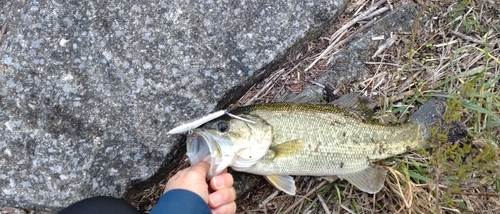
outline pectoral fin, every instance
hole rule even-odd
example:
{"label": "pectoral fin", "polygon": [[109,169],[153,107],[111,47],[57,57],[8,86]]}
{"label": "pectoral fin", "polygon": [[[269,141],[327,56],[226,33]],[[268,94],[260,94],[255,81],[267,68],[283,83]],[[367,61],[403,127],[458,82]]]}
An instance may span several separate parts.
{"label": "pectoral fin", "polygon": [[305,144],[300,140],[290,140],[292,141],[285,142],[269,149],[273,152],[273,159],[283,157],[287,157],[292,156],[296,153],[302,150]]}
{"label": "pectoral fin", "polygon": [[339,177],[348,181],[355,186],[361,190],[370,194],[374,194],[380,191],[384,185],[387,172],[383,167],[377,166],[373,166],[358,172],[343,175],[339,175]]}
{"label": "pectoral fin", "polygon": [[294,180],[291,176],[287,175],[267,175],[269,176],[265,176],[265,179],[275,187],[280,190],[290,195],[295,195],[296,193],[296,188]]}

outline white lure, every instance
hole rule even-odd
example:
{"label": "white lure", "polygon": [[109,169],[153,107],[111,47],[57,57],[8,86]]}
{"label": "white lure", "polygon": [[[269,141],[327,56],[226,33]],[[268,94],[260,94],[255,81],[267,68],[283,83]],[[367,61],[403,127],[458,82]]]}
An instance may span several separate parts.
{"label": "white lure", "polygon": [[169,131],[168,134],[177,134],[189,131],[190,130],[194,129],[206,123],[223,115],[226,114],[226,110],[220,110],[215,112],[214,112],[207,115],[191,122],[178,126]]}
{"label": "white lure", "polygon": [[231,117],[237,119],[247,122],[251,123],[255,123],[255,122],[232,114],[230,113],[226,110],[221,110],[214,112],[193,121],[176,127],[169,131],[168,134],[177,134],[185,132],[187,132],[200,126],[210,121],[220,117],[226,114]]}

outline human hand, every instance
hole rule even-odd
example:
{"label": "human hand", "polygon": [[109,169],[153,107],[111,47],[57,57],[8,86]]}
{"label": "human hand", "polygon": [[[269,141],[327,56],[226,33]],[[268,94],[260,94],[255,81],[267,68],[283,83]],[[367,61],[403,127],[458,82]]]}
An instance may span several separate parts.
{"label": "human hand", "polygon": [[164,192],[174,189],[184,189],[195,193],[202,197],[205,202],[209,205],[213,213],[235,213],[236,209],[236,205],[234,201],[236,197],[235,189],[232,186],[234,181],[232,175],[225,171],[209,180],[210,188],[205,179],[206,176],[209,170],[210,165],[205,162],[200,162],[190,167],[180,171],[171,178],[167,183]]}

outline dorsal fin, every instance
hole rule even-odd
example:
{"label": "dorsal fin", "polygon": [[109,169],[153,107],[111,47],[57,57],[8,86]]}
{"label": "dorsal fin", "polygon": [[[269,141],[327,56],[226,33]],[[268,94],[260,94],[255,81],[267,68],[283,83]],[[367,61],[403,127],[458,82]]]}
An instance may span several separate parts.
{"label": "dorsal fin", "polygon": [[289,93],[281,95],[279,95],[275,98],[273,102],[296,103],[310,103],[315,104],[326,103],[326,101],[322,99],[322,95],[311,89],[304,89],[302,92],[298,93]]}
{"label": "dorsal fin", "polygon": [[360,92],[353,92],[348,94],[344,95],[337,99],[329,103],[345,109],[352,113],[353,115],[366,121],[372,121],[374,112],[373,113],[374,103],[369,98],[365,96]]}

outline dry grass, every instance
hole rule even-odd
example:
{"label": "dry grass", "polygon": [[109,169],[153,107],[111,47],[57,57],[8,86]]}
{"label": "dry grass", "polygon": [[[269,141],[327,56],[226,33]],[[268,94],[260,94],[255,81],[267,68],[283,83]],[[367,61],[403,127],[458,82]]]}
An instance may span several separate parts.
{"label": "dry grass", "polygon": [[[378,104],[378,117],[381,122],[386,123],[403,121],[430,96],[437,96],[436,91],[445,91],[450,99],[447,121],[460,120],[467,124],[470,134],[468,139],[452,145],[436,141],[437,147],[427,150],[403,155],[379,162],[390,170],[384,190],[374,196],[361,192],[345,182],[329,183],[306,177],[298,179],[299,196],[273,195],[257,197],[263,200],[270,196],[275,198],[266,201],[266,207],[251,201],[239,200],[240,204],[250,203],[242,211],[270,213],[453,213],[496,213],[500,211],[500,195],[499,130],[500,94],[498,87],[500,74],[499,23],[498,13],[494,7],[482,2],[464,1],[457,3],[441,1],[427,1],[421,5],[426,22],[415,24],[413,32],[396,34],[366,62],[371,68],[367,78],[358,82],[351,82],[336,86],[337,92],[342,94],[351,91],[362,91]],[[325,49],[300,56],[260,84],[256,86],[240,100],[239,105],[271,101],[280,94],[300,91],[327,67],[328,61],[356,31],[339,28],[339,37],[330,38],[327,46],[321,40],[310,43],[314,47],[323,45]],[[372,23],[357,23],[356,28],[360,29]],[[247,194],[259,194],[258,189]],[[383,4],[380,8],[391,5]]]}
{"label": "dry grass", "polygon": [[[500,15],[499,6],[494,1],[464,0],[456,2],[451,0],[427,1],[418,1],[422,9],[421,15],[425,19],[417,19],[412,32],[396,34],[365,63],[371,67],[366,79],[352,82],[345,82],[335,86],[335,93],[345,94],[351,91],[362,91],[377,103],[377,117],[383,124],[405,121],[412,112],[430,97],[435,96],[448,96],[448,110],[445,116],[446,121],[460,120],[468,126],[469,137],[454,144],[445,143],[447,137],[439,136],[434,140],[432,148],[402,155],[378,162],[389,170],[386,185],[379,193],[372,195],[360,191],[343,181],[328,182],[309,177],[296,177],[298,195],[292,197],[277,191],[263,180],[237,200],[239,212],[250,213],[500,213],[500,138]],[[306,85],[311,83],[328,68],[329,59],[357,34],[374,23],[369,21],[355,22],[357,16],[371,17],[382,11],[398,6],[399,1],[383,2],[373,7],[370,1],[359,0],[352,4],[336,26],[346,26],[331,30],[331,37],[312,41],[307,52],[300,54],[253,88],[232,107],[270,101],[283,94],[300,92]],[[161,183],[158,187],[135,197],[134,204],[142,209],[149,209],[161,192]],[[444,91],[447,95],[439,95],[438,91]]]}

